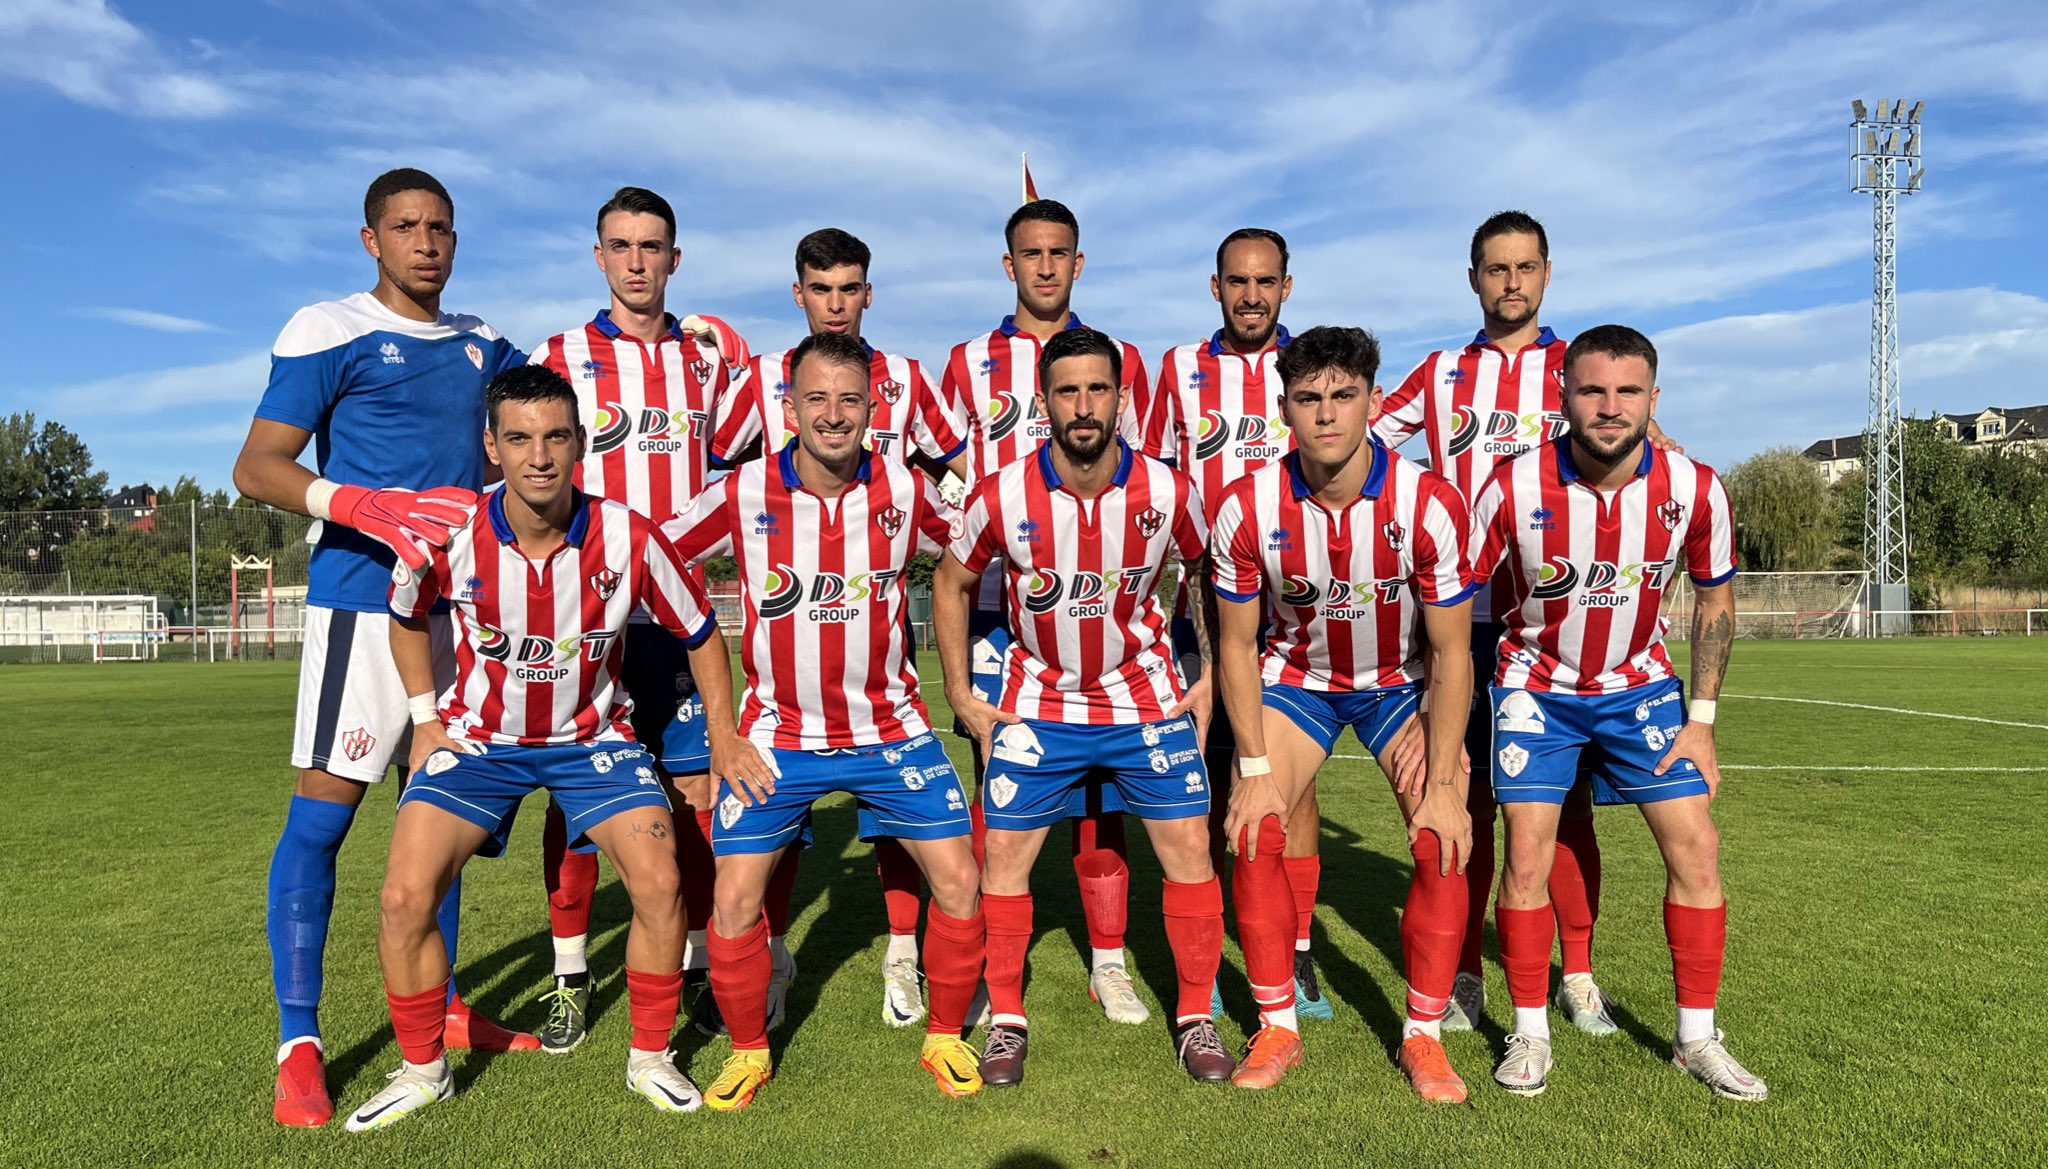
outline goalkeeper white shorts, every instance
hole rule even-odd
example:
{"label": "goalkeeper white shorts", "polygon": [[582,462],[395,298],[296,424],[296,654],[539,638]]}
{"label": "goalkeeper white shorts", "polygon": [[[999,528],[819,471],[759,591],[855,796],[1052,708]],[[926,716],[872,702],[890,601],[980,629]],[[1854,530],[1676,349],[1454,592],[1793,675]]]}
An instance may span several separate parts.
{"label": "goalkeeper white shorts", "polygon": [[[412,726],[406,693],[388,648],[391,615],[307,606],[292,754],[293,767],[317,769],[367,784],[381,781],[390,767],[406,765]],[[451,621],[445,613],[430,617],[436,693],[445,692],[455,681],[455,651]]]}

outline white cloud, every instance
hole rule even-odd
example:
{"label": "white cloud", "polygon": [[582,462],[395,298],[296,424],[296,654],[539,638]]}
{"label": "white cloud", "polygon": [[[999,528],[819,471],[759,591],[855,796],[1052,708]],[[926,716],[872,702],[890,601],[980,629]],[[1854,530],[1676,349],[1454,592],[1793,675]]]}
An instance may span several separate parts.
{"label": "white cloud", "polygon": [[168,333],[220,332],[220,327],[204,321],[148,310],[119,307],[96,307],[77,310],[82,315],[107,320],[137,328]]}
{"label": "white cloud", "polygon": [[[53,388],[36,394],[37,408],[63,419],[112,416],[140,421],[146,416],[163,412],[222,407],[225,403],[238,403],[241,410],[252,411],[267,384],[270,359],[267,351],[255,351],[214,363],[136,372]],[[158,418],[143,430],[162,424]]]}
{"label": "white cloud", "polygon": [[[147,33],[120,15],[103,0],[12,0],[0,9],[0,76],[47,85],[75,102],[148,118],[203,119],[222,116],[242,104],[240,97],[220,80],[179,66]],[[214,54],[188,43],[187,49],[201,59]]]}

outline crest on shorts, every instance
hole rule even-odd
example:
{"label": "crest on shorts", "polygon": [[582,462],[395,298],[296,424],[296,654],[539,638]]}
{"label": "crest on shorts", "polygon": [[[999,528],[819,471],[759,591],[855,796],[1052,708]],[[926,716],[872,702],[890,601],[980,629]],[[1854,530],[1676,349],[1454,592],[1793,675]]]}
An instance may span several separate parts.
{"label": "crest on shorts", "polygon": [[1685,508],[1675,500],[1668,500],[1659,507],[1657,514],[1668,531],[1673,530],[1683,521]]}
{"label": "crest on shorts", "polygon": [[912,791],[918,791],[923,789],[926,783],[921,768],[914,766],[903,766],[899,774],[906,787]]}
{"label": "crest on shorts", "polygon": [[363,760],[376,745],[376,739],[362,727],[358,727],[343,735],[340,740],[340,745],[347,759],[353,762]]}
{"label": "crest on shorts", "polygon": [[1165,517],[1157,508],[1148,508],[1137,516],[1136,522],[1137,528],[1141,536],[1148,539],[1153,537],[1159,532],[1163,525]]}
{"label": "crest on shorts", "polygon": [[876,388],[886,402],[893,405],[899,401],[904,389],[903,384],[893,379],[889,379],[880,383]]}
{"label": "crest on shorts", "polygon": [[892,506],[879,513],[876,518],[878,525],[886,538],[894,539],[902,529],[905,517],[902,510]]}
{"label": "crest on shorts", "polygon": [[1403,549],[1405,537],[1405,529],[1398,521],[1390,520],[1383,527],[1383,536],[1388,547],[1395,552],[1399,552]]}
{"label": "crest on shorts", "polygon": [[443,749],[431,753],[423,769],[426,775],[433,776],[441,774],[451,769],[459,763],[460,759],[456,752]]}
{"label": "crest on shorts", "polygon": [[1499,765],[1504,774],[1511,778],[1519,776],[1529,761],[1528,751],[1516,744],[1510,743],[1501,749],[1498,755]]}
{"label": "crest on shorts", "polygon": [[464,352],[475,368],[481,370],[483,362],[483,354],[480,348],[472,341],[464,345]]}
{"label": "crest on shorts", "polygon": [[999,809],[1007,806],[1017,796],[1018,785],[1006,775],[998,775],[991,778],[988,783],[988,795]]}
{"label": "crest on shorts", "polygon": [[718,811],[720,823],[724,828],[730,829],[740,818],[744,810],[744,806],[736,796],[728,794],[720,803]]}
{"label": "crest on shorts", "polygon": [[589,576],[589,583],[601,600],[608,601],[613,597],[623,578],[620,573],[607,567]]}

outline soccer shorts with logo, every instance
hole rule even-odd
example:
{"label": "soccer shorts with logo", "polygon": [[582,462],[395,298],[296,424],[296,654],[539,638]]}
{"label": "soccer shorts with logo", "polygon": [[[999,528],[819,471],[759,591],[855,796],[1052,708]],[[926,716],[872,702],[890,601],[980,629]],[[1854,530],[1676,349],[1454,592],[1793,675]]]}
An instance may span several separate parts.
{"label": "soccer shorts with logo", "polygon": [[1030,720],[997,724],[981,794],[986,823],[991,829],[1032,830],[1074,816],[1074,797],[1092,778],[1106,778],[1105,799],[1113,793],[1124,810],[1146,819],[1173,819],[1206,816],[1211,802],[1207,776],[1192,717],[1141,724],[1087,725]]}
{"label": "soccer shorts with logo", "polygon": [[1597,804],[1646,803],[1708,793],[1708,787],[1694,762],[1678,759],[1663,776],[1653,774],[1685,720],[1683,688],[1677,679],[1666,679],[1612,694],[1586,695],[1532,691],[1495,686],[1490,688],[1493,734],[1492,782],[1497,803],[1536,802],[1560,804],[1582,771],[1590,776]]}
{"label": "soccer shorts with logo", "polygon": [[934,733],[928,732],[912,739],[877,745],[818,751],[766,748],[778,773],[773,794],[749,807],[728,790],[717,806],[711,842],[716,855],[772,852],[809,835],[811,804],[826,795],[839,790],[854,795],[862,814],[863,838],[888,837],[929,841],[968,835],[971,827],[965,793],[950,758]]}
{"label": "soccer shorts with logo", "polygon": [[[363,783],[380,782],[392,765],[405,766],[410,749],[412,724],[406,693],[389,650],[389,614],[308,606],[306,610],[291,764],[300,769],[313,768]],[[447,691],[455,682],[455,636],[446,613],[429,617],[436,693]]]}
{"label": "soccer shorts with logo", "polygon": [[521,801],[535,790],[546,789],[565,817],[570,844],[579,849],[589,846],[587,831],[615,815],[637,808],[671,809],[654,768],[654,760],[640,743],[614,740],[554,745],[525,746],[460,742],[460,750],[435,750],[407,783],[399,803],[427,802],[486,830],[489,837],[477,853],[489,857],[502,855]]}
{"label": "soccer shorts with logo", "polygon": [[1327,758],[1345,727],[1350,725],[1370,753],[1377,756],[1418,707],[1420,687],[1412,684],[1353,691],[1323,691],[1270,683],[1263,686],[1262,706],[1276,710],[1315,741]]}
{"label": "soccer shorts with logo", "polygon": [[[1012,639],[1001,612],[976,608],[971,612],[969,622],[970,675],[973,694],[996,707],[1001,705],[1007,653]],[[964,738],[968,733],[965,725],[956,719],[953,733]]]}
{"label": "soccer shorts with logo", "polygon": [[690,667],[687,644],[658,626],[636,622],[627,626],[621,680],[633,702],[630,722],[637,740],[647,746],[665,770],[676,776],[701,775],[709,770],[710,755],[702,703]]}

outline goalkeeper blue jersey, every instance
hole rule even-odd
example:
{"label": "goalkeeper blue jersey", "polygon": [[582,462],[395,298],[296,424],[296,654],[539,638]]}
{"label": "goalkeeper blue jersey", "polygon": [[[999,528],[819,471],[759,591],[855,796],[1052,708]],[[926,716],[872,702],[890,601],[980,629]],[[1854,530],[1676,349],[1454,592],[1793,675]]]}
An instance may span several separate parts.
{"label": "goalkeeper blue jersey", "polygon": [[[484,464],[485,388],[498,372],[526,363],[526,356],[476,317],[444,313],[432,323],[403,318],[366,293],[317,304],[298,310],[273,346],[270,378],[255,415],[313,433],[317,474],[340,484],[414,490],[451,486],[481,490]],[[309,572],[308,604],[371,613],[384,613],[395,555],[380,542],[337,524],[316,522],[307,538],[314,543]]]}

